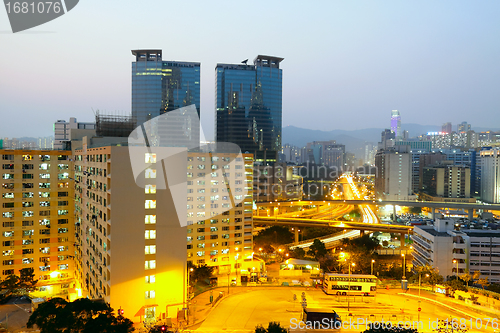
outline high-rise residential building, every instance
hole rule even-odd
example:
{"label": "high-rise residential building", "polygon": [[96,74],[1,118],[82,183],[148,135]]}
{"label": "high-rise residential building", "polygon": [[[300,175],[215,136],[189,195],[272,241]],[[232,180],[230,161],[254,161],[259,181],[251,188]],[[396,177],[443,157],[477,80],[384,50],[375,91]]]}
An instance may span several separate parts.
{"label": "high-rise residential building", "polygon": [[74,212],[74,194],[73,163],[70,158],[72,151],[52,150],[0,150],[2,180],[0,206],[2,225],[1,246],[3,257],[1,264],[2,280],[12,273],[18,275],[21,268],[33,268],[39,289],[35,294],[41,297],[62,297],[74,300],[77,296],[74,281],[74,237],[75,233]]}
{"label": "high-rise residential building", "polygon": [[500,149],[496,148],[489,150],[484,150],[480,151],[481,165],[481,200],[482,200],[488,203],[500,203]]}
{"label": "high-rise residential building", "polygon": [[[465,199],[470,198],[471,171],[469,167],[463,166],[454,166],[451,161],[443,161],[443,162],[430,166],[423,167],[422,188],[422,192],[434,200],[441,201],[445,200],[449,202],[451,198],[458,199]],[[467,200],[456,200],[459,201],[469,201]]]}
{"label": "high-rise residential building", "polygon": [[346,161],[345,154],[345,145],[337,144],[335,140],[328,141],[314,141],[306,144],[307,154],[307,158],[304,162],[312,163],[318,165],[322,165],[330,167],[335,168],[340,171],[344,169],[344,165]]}
{"label": "high-rise residential building", "polygon": [[168,119],[168,123],[162,124],[158,128],[158,133],[153,133],[163,141],[159,145],[174,146],[187,146],[194,147],[199,145],[200,137],[199,119],[200,115],[200,62],[190,62],[168,61],[162,60],[162,50],[131,50],[136,59],[132,64],[132,115],[139,126],[156,117],[174,110],[194,104],[197,111],[197,120],[188,116],[172,117]]}
{"label": "high-rise residential building", "polygon": [[375,179],[375,195],[377,199],[394,200],[408,200],[412,196],[411,175],[411,154],[408,146],[399,146],[396,148],[392,148],[384,150],[379,150],[375,158],[375,164],[377,171]]}
{"label": "high-rise residential building", "polygon": [[449,276],[457,274],[462,274],[467,271],[473,273],[480,270],[480,279],[488,279],[489,283],[500,283],[500,231],[496,230],[489,230],[467,229],[455,230],[455,221],[452,219],[436,219],[433,226],[415,226],[412,238],[413,242],[413,264],[415,267],[429,265],[437,269],[442,276]]}
{"label": "high-rise residential building", "polygon": [[469,124],[465,121],[457,125],[457,131],[458,133],[467,132],[471,130],[471,124]]}
{"label": "high-rise residential building", "polygon": [[378,147],[380,149],[386,149],[394,146],[395,145],[396,137],[396,133],[391,129],[385,129],[381,134],[381,142],[379,142]]}
{"label": "high-rise residential building", "polygon": [[281,150],[282,134],[282,70],[280,64],[283,58],[262,55],[258,55],[254,60],[253,65],[248,65],[245,60],[242,64],[216,64],[216,100],[215,137],[217,142],[230,142],[239,145],[243,153],[248,152],[253,154],[257,163],[264,161],[271,162],[276,161],[277,153]]}
{"label": "high-rise residential building", "polygon": [[[240,276],[251,274],[254,267],[256,272],[261,270],[260,265],[256,265],[253,259],[253,221],[252,217],[253,191],[253,155],[211,152],[190,152],[188,156],[187,169],[188,169],[187,202],[187,260],[194,265],[206,265],[216,267],[219,274],[233,274]],[[199,175],[206,178],[195,178]]]}
{"label": "high-rise residential building", "polygon": [[[75,150],[76,214],[76,277],[84,297],[103,299],[115,309],[123,309],[124,316],[135,322],[140,322],[160,318],[177,318],[178,313],[186,304],[186,226],[182,227],[169,190],[165,190],[161,159],[157,159],[155,153],[137,153],[137,163],[144,162],[144,171],[136,178],[129,160],[134,148],[119,144],[105,144],[106,138],[100,143],[85,138],[82,149]],[[176,198],[177,202],[187,204],[185,198]]]}
{"label": "high-rise residential building", "polygon": [[85,122],[77,122],[77,118],[71,117],[69,123],[64,120],[57,120],[54,124],[54,149],[72,149],[68,146],[72,139],[72,131],[74,137],[77,132],[87,136],[95,135],[95,123]]}
{"label": "high-rise residential building", "polygon": [[397,110],[392,110],[391,113],[391,131],[395,133],[395,135],[396,139],[397,139],[401,138],[403,134],[401,131],[401,116],[399,111]]}
{"label": "high-rise residential building", "polygon": [[441,133],[442,132],[447,134],[451,134],[452,132],[452,124],[451,122],[447,122],[442,125]]}

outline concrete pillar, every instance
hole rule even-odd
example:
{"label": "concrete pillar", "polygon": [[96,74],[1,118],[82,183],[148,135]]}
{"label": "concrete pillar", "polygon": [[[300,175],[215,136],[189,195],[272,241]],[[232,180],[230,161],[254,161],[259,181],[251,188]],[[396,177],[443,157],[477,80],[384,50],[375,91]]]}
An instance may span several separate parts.
{"label": "concrete pillar", "polygon": [[297,245],[298,245],[299,241],[299,230],[296,226],[294,229],[294,237],[295,235],[294,244]]}
{"label": "concrete pillar", "polygon": [[397,216],[396,209],[396,205],[393,205],[393,222],[397,222]]}
{"label": "concrete pillar", "polygon": [[433,206],[431,209],[431,218],[434,219],[435,219],[435,209]]}
{"label": "concrete pillar", "polygon": [[469,221],[473,220],[474,215],[473,212],[474,214],[474,209],[469,209],[468,212],[468,217]]}
{"label": "concrete pillar", "polygon": [[400,236],[400,248],[402,251],[405,247],[405,233],[401,233]]}

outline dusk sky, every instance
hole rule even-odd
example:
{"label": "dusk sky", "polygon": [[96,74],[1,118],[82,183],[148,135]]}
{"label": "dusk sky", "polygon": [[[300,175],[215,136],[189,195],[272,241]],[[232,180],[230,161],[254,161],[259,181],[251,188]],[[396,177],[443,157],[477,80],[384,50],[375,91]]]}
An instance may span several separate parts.
{"label": "dusk sky", "polygon": [[135,59],[129,50],[144,48],[163,49],[163,60],[201,61],[201,103],[202,125],[208,139],[213,139],[215,63],[237,63],[260,54],[283,57],[283,124],[322,130],[388,127],[392,108],[400,110],[403,124],[410,123],[437,125],[450,121],[454,125],[465,120],[474,126],[500,128],[500,1],[249,1],[110,1],[82,0],[73,10],[56,20],[20,33],[12,34],[6,11],[0,8],[0,137],[48,136],[53,134],[53,123],[58,119],[68,120],[72,116],[81,121],[94,121],[92,109],[115,114],[129,114],[131,110],[131,62]]}

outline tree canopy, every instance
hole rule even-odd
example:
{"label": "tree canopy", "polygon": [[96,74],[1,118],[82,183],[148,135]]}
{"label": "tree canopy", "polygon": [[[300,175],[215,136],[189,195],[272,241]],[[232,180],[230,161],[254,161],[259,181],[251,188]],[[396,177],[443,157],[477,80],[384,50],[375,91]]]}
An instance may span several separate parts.
{"label": "tree canopy", "polygon": [[37,309],[31,315],[27,323],[27,328],[33,328],[35,324],[40,329],[40,333],[91,333],[95,332],[106,333],[126,333],[134,331],[132,321],[120,315],[116,316],[113,313],[113,309],[107,304],[99,301],[95,301],[84,298],[69,302],[61,298],[54,298],[39,305]]}
{"label": "tree canopy", "polygon": [[35,276],[33,268],[24,268],[20,270],[20,276],[12,274],[7,276],[0,284],[0,289],[2,292],[2,299],[5,299],[12,295],[26,295],[36,289],[36,285],[38,281],[34,279]]}
{"label": "tree canopy", "polygon": [[265,328],[261,325],[257,326],[255,330],[255,333],[286,333],[287,331],[287,329],[281,326],[279,322],[270,322],[267,329]]}

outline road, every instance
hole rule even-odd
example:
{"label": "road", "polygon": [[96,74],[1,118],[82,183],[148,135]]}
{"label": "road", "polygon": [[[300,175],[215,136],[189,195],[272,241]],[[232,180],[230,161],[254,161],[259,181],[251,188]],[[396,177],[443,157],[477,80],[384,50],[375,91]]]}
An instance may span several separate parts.
{"label": "road", "polygon": [[[443,320],[449,318],[464,318],[468,326],[471,322],[474,328],[469,333],[482,332],[493,332],[492,328],[486,329],[475,329],[476,320],[469,321],[469,317],[455,310],[424,301],[419,304],[418,300],[405,294],[400,295],[402,289],[384,290],[379,290],[376,297],[365,298],[363,302],[359,296],[354,303],[353,298],[348,306],[345,298],[323,294],[322,290],[290,287],[256,287],[248,288],[242,292],[223,299],[202,324],[189,331],[210,333],[215,332],[254,332],[257,325],[261,324],[265,326],[271,321],[280,322],[283,327],[293,327],[300,320],[301,312],[300,303],[292,301],[294,293],[301,300],[301,292],[305,293],[308,308],[334,308],[341,316],[343,322],[347,323],[351,320],[356,325],[342,329],[342,332],[364,332],[366,320],[390,322],[396,324],[400,322],[414,322],[415,326],[419,325],[419,332],[433,332],[432,327],[437,320]],[[421,324],[417,324],[419,306],[421,307],[420,318]]]}
{"label": "road", "polygon": [[0,321],[1,327],[8,328],[9,332],[31,331],[26,328],[26,324],[31,314],[27,311],[31,310],[31,301],[26,299],[15,297],[8,301],[6,304],[0,305]]}

